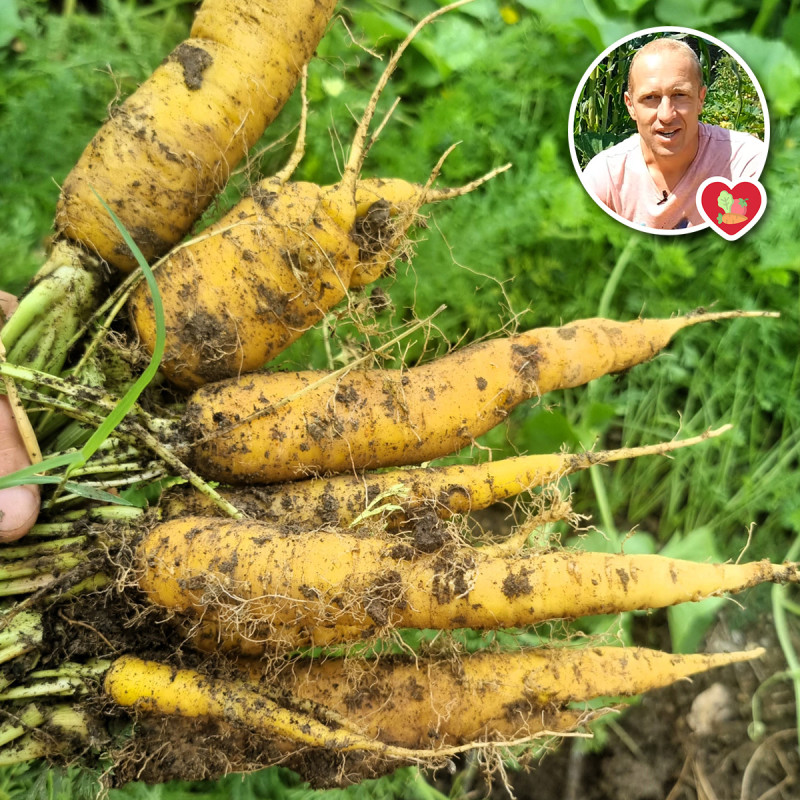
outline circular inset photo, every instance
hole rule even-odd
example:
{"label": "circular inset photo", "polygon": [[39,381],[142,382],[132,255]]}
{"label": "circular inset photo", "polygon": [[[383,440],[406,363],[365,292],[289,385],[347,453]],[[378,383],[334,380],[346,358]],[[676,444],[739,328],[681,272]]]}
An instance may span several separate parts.
{"label": "circular inset photo", "polygon": [[624,224],[662,236],[696,232],[709,226],[696,205],[697,191],[708,178],[717,177],[732,182],[758,179],[764,167],[769,143],[769,121],[764,95],[751,69],[723,42],[696,30],[674,27],[645,29],[617,42],[600,55],[587,70],[574,96],[570,111],[569,136],[573,163],[585,188],[602,209]]}

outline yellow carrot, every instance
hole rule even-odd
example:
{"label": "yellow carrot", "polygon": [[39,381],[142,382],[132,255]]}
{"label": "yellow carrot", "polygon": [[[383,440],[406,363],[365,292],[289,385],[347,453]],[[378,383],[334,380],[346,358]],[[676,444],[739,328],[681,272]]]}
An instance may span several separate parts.
{"label": "yellow carrot", "polygon": [[[389,657],[373,662],[334,659],[309,663],[299,662],[278,677],[279,685],[295,698],[323,704],[361,727],[370,736],[395,745],[418,748],[487,740],[496,741],[526,735],[543,728],[563,731],[563,712],[569,702],[580,706],[598,698],[627,697],[659,688],[707,670],[763,656],[763,648],[747,652],[701,655],[675,655],[642,648],[606,647],[561,647],[502,652],[483,652],[465,656],[404,658]],[[263,670],[258,662],[248,662],[251,679],[257,679]],[[275,680],[268,671],[263,679],[268,682]]]}
{"label": "yellow carrot", "polygon": [[307,371],[255,374],[201,388],[189,398],[185,422],[196,441],[190,456],[203,475],[228,483],[266,483],[292,480],[315,473],[346,472],[424,462],[455,452],[502,421],[517,404],[551,391],[578,386],[606,374],[621,372],[656,355],[680,329],[703,322],[749,315],[746,311],[712,314],[701,313],[662,320],[637,320],[621,323],[603,319],[589,319],[554,328],[541,328],[511,336],[477,343],[415,368],[399,370],[355,370],[333,373]]}
{"label": "yellow carrot", "polygon": [[675,655],[639,648],[604,647],[575,649],[563,647],[410,660],[389,659],[356,665],[336,659],[320,663],[298,664],[275,677],[256,663],[241,663],[239,677],[215,679],[189,669],[177,669],[131,656],[118,657],[104,678],[104,689],[113,701],[140,714],[214,718],[245,727],[248,731],[316,748],[371,752],[395,759],[414,759],[447,755],[482,743],[505,743],[576,730],[589,716],[584,708],[567,709],[568,703],[586,704],[599,698],[630,696],[662,687],[704,671],[761,657],[765,650],[704,655]]}
{"label": "yellow carrot", "polygon": [[[413,29],[390,60],[358,126],[340,183],[324,187],[305,182],[289,182],[292,171],[303,155],[303,129],[296,150],[283,171],[253,186],[248,196],[198,238],[175,251],[159,265],[156,276],[166,313],[166,349],[160,367],[172,382],[187,389],[252,371],[267,363],[325,316],[346,294],[357,271],[359,285],[380,276],[423,203],[440,201],[471,191],[509,165],[457,189],[437,190],[400,181],[358,181],[367,146],[366,136],[379,97],[400,56],[421,27],[465,0],[430,13]],[[130,299],[131,320],[144,346],[152,353],[156,337],[155,316],[148,288],[142,284]],[[375,193],[385,189],[387,200]],[[385,217],[375,210],[386,206]]]}
{"label": "yellow carrot", "polygon": [[[113,663],[104,678],[104,690],[118,706],[134,709],[138,713],[195,718],[207,717],[243,727],[250,733],[280,739],[307,747],[331,749],[342,752],[365,751],[396,760],[414,760],[452,755],[470,747],[410,748],[388,744],[359,732],[353,725],[335,724],[330,715],[325,715],[324,723],[307,713],[280,705],[251,682],[236,678],[219,679],[211,678],[191,669],[176,669],[160,663],[123,655]],[[582,716],[574,711],[562,715],[550,714],[553,721],[562,724],[562,731],[573,730]],[[526,738],[533,738],[549,733],[541,724]]]}
{"label": "yellow carrot", "polygon": [[155,526],[143,539],[138,548],[139,585],[152,603],[194,616],[220,620],[223,636],[231,631],[261,641],[274,650],[357,639],[399,627],[445,629],[461,628],[492,629],[524,626],[546,620],[656,608],[740,590],[768,581],[798,581],[797,564],[774,565],[764,561],[742,564],[712,564],[683,561],[656,555],[630,555],[559,551],[508,556],[490,546],[474,549],[452,543],[433,553],[418,553],[410,543],[379,534],[340,531],[297,533],[263,523],[195,517],[168,521]]}
{"label": "yellow carrot", "polygon": [[114,210],[148,260],[163,253],[179,241],[226,182],[232,170],[282,108],[318,44],[335,9],[335,0],[253,0],[243,1],[204,0],[187,40],[178,45],[138,90],[113,112],[63,183],[56,216],[57,232],[94,250],[105,260],[127,272],[137,264],[95,192]]}
{"label": "yellow carrot", "polygon": [[[515,496],[530,489],[546,485],[578,471],[624,459],[667,453],[721,435],[732,426],[724,426],[695,437],[647,446],[577,453],[538,454],[508,458],[484,463],[386,470],[381,472],[350,473],[270,485],[221,489],[222,495],[249,516],[263,521],[284,522],[296,527],[347,526],[380,515],[388,528],[396,528],[412,517],[429,510],[444,520],[453,514],[467,514]],[[217,516],[218,508],[211,500],[191,489],[180,488],[166,493],[160,507],[163,519],[188,515]]]}
{"label": "yellow carrot", "polygon": [[[190,388],[255,370],[267,363],[323,318],[324,314],[345,297],[357,273],[358,285],[377,279],[386,268],[393,252],[403,239],[420,204],[465,193],[496,174],[497,170],[462,188],[425,194],[423,187],[397,180],[390,187],[407,186],[416,193],[399,221],[395,219],[396,207],[383,218],[373,205],[361,216],[356,202],[363,193],[358,185],[355,190],[345,181],[331,188],[274,178],[260,182],[234,208],[194,242],[176,250],[158,267],[157,280],[167,314],[167,345],[161,369],[176,385]],[[151,353],[155,344],[155,318],[148,288],[144,284],[134,292],[130,304],[131,319],[143,344]]]}

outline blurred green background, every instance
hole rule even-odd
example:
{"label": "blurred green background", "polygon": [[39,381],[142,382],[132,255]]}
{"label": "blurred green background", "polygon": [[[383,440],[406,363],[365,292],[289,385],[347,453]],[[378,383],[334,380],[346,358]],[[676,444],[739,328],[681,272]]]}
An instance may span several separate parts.
{"label": "blurred green background", "polygon": [[[365,174],[424,181],[446,147],[461,142],[442,168],[442,185],[460,185],[508,161],[514,167],[473,194],[426,210],[427,225],[416,230],[415,256],[378,284],[393,302],[374,319],[378,333],[445,308],[425,335],[402,343],[407,364],[502,329],[548,326],[596,314],[621,319],[682,313],[700,307],[779,310],[779,320],[745,320],[690,329],[651,364],[522,407],[463,458],[649,443],[733,422],[734,431],[713,442],[679,452],[670,460],[649,458],[592,471],[572,481],[573,503],[604,533],[588,535],[584,546],[616,549],[629,530],[637,529],[625,550],[663,551],[698,560],[737,558],[755,522],[746,558],[782,560],[800,533],[800,353],[800,247],[800,3],[715,0],[529,0],[513,3],[477,0],[424,30],[402,61],[380,107],[384,109],[399,95],[402,101],[366,160]],[[769,195],[766,213],[751,233],[731,244],[709,230],[676,237],[657,237],[616,224],[585,194],[572,165],[568,136],[572,98],[591,62],[614,41],[645,28],[680,24],[719,38],[751,67],[767,98],[771,149],[762,181]],[[0,287],[19,292],[44,258],[59,185],[107,113],[108,104],[122,100],[188,32],[192,3],[106,0],[95,4],[0,0]],[[353,128],[386,57],[418,19],[438,5],[432,0],[353,0],[342,7],[311,67],[309,141],[298,179],[335,182]],[[242,780],[234,776],[216,784],[132,785],[108,794],[114,800],[125,798],[441,798],[413,769],[342,792],[313,792],[288,771],[273,769]],[[205,218],[220,214],[260,174],[270,174],[285,160],[294,141],[300,101],[295,97]],[[344,316],[334,315],[287,353],[282,364],[338,364],[359,350],[361,332]],[[19,766],[0,773],[0,798],[94,796],[89,776]],[[696,648],[719,606],[713,603],[684,616],[664,614],[676,650]],[[744,617],[756,618],[769,604],[769,589],[749,594]],[[642,627],[633,618],[620,623],[627,640],[645,644]],[[737,110],[724,101],[734,90],[720,86],[714,122]]]}

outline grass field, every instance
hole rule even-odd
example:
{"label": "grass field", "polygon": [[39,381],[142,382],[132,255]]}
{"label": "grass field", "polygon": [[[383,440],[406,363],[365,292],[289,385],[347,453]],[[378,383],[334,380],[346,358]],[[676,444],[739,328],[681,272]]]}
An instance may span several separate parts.
{"label": "grass field", "polygon": [[[407,364],[504,328],[552,325],[584,317],[668,316],[701,307],[779,310],[779,320],[743,320],[684,332],[670,351],[619,379],[605,377],[586,390],[562,392],[543,405],[525,404],[466,457],[643,444],[733,423],[734,431],[718,441],[676,453],[671,460],[644,459],[585,474],[572,482],[574,506],[601,530],[586,537],[586,547],[614,549],[635,528],[627,549],[679,553],[695,560],[736,558],[747,544],[748,558],[783,559],[800,538],[800,193],[800,9],[795,2],[694,3],[683,0],[607,0],[603,3],[478,0],[425,30],[406,56],[383,101],[403,100],[368,156],[365,173],[423,181],[446,147],[461,142],[444,166],[441,183],[456,186],[510,160],[514,167],[473,194],[431,209],[411,259],[378,284],[392,302],[376,319],[381,331],[447,307],[404,353]],[[572,95],[595,56],[617,39],[642,28],[679,23],[718,37],[744,57],[764,89],[769,112],[770,156],[762,180],[768,194],[768,211],[752,232],[733,244],[709,231],[664,238],[629,230],[604,214],[585,193],[572,166],[567,136]],[[105,0],[87,10],[81,5],[9,0],[0,4],[0,287],[18,293],[44,258],[59,185],[107,112],[108,104],[128,94],[185,34],[192,9],[189,3]],[[437,5],[430,0],[352,0],[323,42],[310,72],[309,146],[297,177],[321,183],[336,181],[346,143],[380,68],[372,52],[386,54],[422,15]],[[441,798],[413,769],[345,791],[313,792],[287,770],[274,769],[245,778],[232,776],[216,784],[132,785],[109,792],[110,800],[208,798]],[[209,219],[231,205],[255,176],[274,172],[290,151],[300,108],[295,97],[208,214]],[[64,800],[94,795],[88,776],[17,766],[0,772],[0,798]],[[358,350],[361,331],[335,314],[280,358],[286,365],[342,365]],[[672,617],[674,648],[697,648],[718,606],[711,605],[689,619]],[[756,618],[769,610],[769,589],[750,594],[746,613]],[[730,80],[716,89],[715,118],[732,109]]]}

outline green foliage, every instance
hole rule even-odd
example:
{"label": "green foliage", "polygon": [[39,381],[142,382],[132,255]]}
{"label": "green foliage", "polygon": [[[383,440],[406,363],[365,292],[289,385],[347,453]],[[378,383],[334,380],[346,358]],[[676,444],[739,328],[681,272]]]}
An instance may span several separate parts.
{"label": "green foliage", "polygon": [[100,786],[97,772],[75,767],[64,769],[50,769],[42,763],[29,762],[6,767],[0,770],[0,800],[96,800]]}
{"label": "green foliage", "polygon": [[424,781],[416,769],[408,768],[397,770],[394,774],[377,781],[367,781],[343,790],[314,791],[289,770],[278,768],[272,768],[254,774],[245,778],[233,775],[216,782],[176,782],[155,787],[135,783],[109,792],[108,800],[203,800],[389,800],[444,800],[444,796],[437,792]]}
{"label": "green foliage", "polygon": [[796,14],[786,22],[793,21],[793,25],[787,25],[788,34],[783,41],[772,41],[744,32],[733,32],[725,39],[754,70],[767,97],[771,112],[774,117],[789,117],[800,105],[800,47],[797,36],[798,24]]}
{"label": "green foliage", "polygon": [[724,54],[715,64],[714,77],[710,84],[703,109],[702,120],[707,123],[734,130],[746,132],[764,140],[765,127],[763,110],[756,90],[748,75],[734,59]]}

